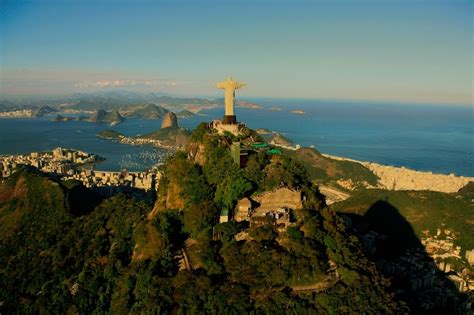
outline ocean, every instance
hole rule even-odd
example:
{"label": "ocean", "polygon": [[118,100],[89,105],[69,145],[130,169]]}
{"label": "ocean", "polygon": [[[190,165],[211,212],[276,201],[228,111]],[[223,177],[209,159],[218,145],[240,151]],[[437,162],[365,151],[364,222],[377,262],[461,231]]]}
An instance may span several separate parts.
{"label": "ocean", "polygon": [[[237,119],[252,128],[264,128],[282,133],[296,144],[303,146],[315,146],[320,152],[354,159],[438,173],[474,176],[474,140],[473,133],[474,107],[407,104],[354,102],[288,99],[245,99],[261,105],[262,109],[236,108]],[[156,120],[128,119],[120,125],[111,127],[106,124],[73,121],[69,122],[53,122],[49,116],[39,118],[9,119],[0,119],[0,154],[16,154],[49,150],[58,147],[79,149],[105,157],[107,160],[97,165],[97,169],[106,170],[117,170],[126,168],[132,171],[143,170],[163,160],[166,151],[148,146],[130,146],[97,138],[96,134],[103,129],[112,129],[130,136],[148,133],[159,128],[162,121]],[[199,115],[189,119],[180,119],[180,125],[187,128],[193,128],[201,122],[219,118],[223,115],[223,108],[202,111]],[[303,110],[304,114],[290,113],[296,109]],[[273,107],[278,107],[279,111],[269,110]]]}

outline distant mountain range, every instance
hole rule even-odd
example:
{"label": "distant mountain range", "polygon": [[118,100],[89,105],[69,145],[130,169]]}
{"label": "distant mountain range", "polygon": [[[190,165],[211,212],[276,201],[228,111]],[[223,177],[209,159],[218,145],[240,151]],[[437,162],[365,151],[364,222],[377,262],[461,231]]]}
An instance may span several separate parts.
{"label": "distant mountain range", "polygon": [[128,117],[147,119],[157,119],[161,118],[170,111],[162,106],[158,106],[150,103],[151,104],[145,104],[141,106],[140,105],[132,107],[131,111],[125,114]]}
{"label": "distant mountain range", "polygon": [[26,107],[21,107],[16,105],[12,103],[0,103],[0,112],[5,112],[18,110],[25,109],[31,110],[33,114],[33,116],[38,117],[39,117],[57,112],[58,110],[50,106],[38,106],[38,105]]}
{"label": "distant mountain range", "polygon": [[72,109],[90,111],[99,109],[110,110],[116,110],[135,105],[152,104],[167,107],[181,107],[179,110],[185,109],[186,106],[211,106],[220,104],[219,100],[210,100],[202,98],[187,98],[166,96],[155,93],[140,93],[118,90],[112,91],[88,93],[78,93],[60,97],[28,98],[19,97],[17,98],[0,99],[0,110],[14,108],[29,108],[33,106],[49,106],[59,109]]}
{"label": "distant mountain range", "polygon": [[117,111],[107,111],[102,109],[98,109],[92,113],[89,117],[85,116],[74,117],[68,116],[56,115],[53,121],[61,122],[70,121],[87,121],[97,123],[108,123],[112,125],[118,125],[124,121],[124,117]]}

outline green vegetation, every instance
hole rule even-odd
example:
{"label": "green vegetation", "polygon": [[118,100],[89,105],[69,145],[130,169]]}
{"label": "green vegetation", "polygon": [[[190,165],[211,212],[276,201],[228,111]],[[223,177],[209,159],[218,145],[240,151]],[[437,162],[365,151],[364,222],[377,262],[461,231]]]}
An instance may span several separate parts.
{"label": "green vegetation", "polygon": [[180,111],[176,114],[178,118],[186,119],[187,118],[191,118],[195,116],[196,115],[192,112],[188,110],[182,110]]}
{"label": "green vegetation", "polygon": [[207,131],[207,123],[203,122],[202,122],[195,128],[191,135],[191,141],[196,142],[203,142]]}
{"label": "green vegetation", "polygon": [[[40,174],[20,172],[0,187],[0,297],[2,313],[153,313],[282,313],[386,313],[404,312],[403,303],[396,301],[388,283],[363,254],[356,237],[347,233],[343,222],[334,211],[326,207],[323,197],[312,183],[306,169],[294,159],[285,155],[270,156],[264,152],[252,155],[246,168],[240,169],[233,161],[223,136],[209,135],[199,127],[191,137],[204,147],[205,163],[196,165],[186,152],[177,152],[166,161],[155,205],[121,194],[99,201],[77,182],[58,183]],[[255,225],[233,222],[217,224],[218,217],[223,208],[232,211],[238,198],[283,186],[301,190],[305,197],[303,208],[295,211],[295,221],[290,229],[281,231],[270,218],[264,218]],[[185,249],[197,270],[183,270],[179,257]],[[320,285],[324,288],[319,292],[298,293],[295,288],[302,285]],[[82,194],[94,202],[71,207]],[[234,236],[242,232],[249,237],[237,242]]]}
{"label": "green vegetation", "polygon": [[151,133],[145,135],[137,136],[139,138],[143,138],[155,140],[159,140],[162,144],[170,146],[183,146],[189,144],[190,132],[183,128],[169,128],[159,129]]}
{"label": "green vegetation", "polygon": [[388,203],[398,210],[401,215],[411,224],[418,238],[421,238],[423,230],[429,230],[432,236],[436,231],[436,229],[443,225],[454,230],[458,233],[455,243],[459,244],[464,249],[469,249],[474,248],[473,226],[474,222],[474,214],[472,211],[472,206],[461,198],[457,198],[455,194],[448,194],[439,192],[425,191],[392,191],[376,189],[361,190],[346,200],[332,205],[333,210],[348,213],[352,213],[360,215],[364,215],[368,209],[378,201],[383,201]]}
{"label": "green vegetation", "polygon": [[275,133],[277,132],[264,136],[264,138],[266,141],[274,143],[278,145],[288,146],[292,146],[293,144],[293,143],[290,139],[279,133]]}
{"label": "green vegetation", "polygon": [[167,113],[169,112],[168,110],[160,106],[159,106],[152,104],[145,104],[147,105],[142,105],[134,106],[132,111],[128,116],[130,117],[146,119],[158,119],[162,117]]}
{"label": "green vegetation", "polygon": [[57,115],[51,120],[53,121],[60,122],[71,121],[76,120],[76,118],[67,116]]}
{"label": "green vegetation", "polygon": [[107,139],[111,139],[115,140],[119,139],[124,136],[123,134],[113,130],[103,130],[98,133],[97,132],[97,137]]}
{"label": "green vegetation", "polygon": [[363,182],[372,185],[376,185],[379,178],[369,170],[359,163],[348,161],[342,161],[331,159],[320,154],[316,149],[303,148],[298,150],[286,152],[292,157],[305,166],[312,180],[318,183],[325,183],[323,184],[333,183],[338,180],[350,180],[359,188],[363,187]]}
{"label": "green vegetation", "polygon": [[471,181],[465,186],[459,190],[457,194],[455,194],[457,198],[461,198],[462,199],[469,204],[473,205],[474,203],[474,182]]}

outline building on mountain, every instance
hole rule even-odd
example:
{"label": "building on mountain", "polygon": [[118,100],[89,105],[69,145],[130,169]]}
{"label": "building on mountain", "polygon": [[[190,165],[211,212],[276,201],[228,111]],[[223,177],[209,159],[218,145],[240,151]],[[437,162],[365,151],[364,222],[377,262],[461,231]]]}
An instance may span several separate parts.
{"label": "building on mountain", "polygon": [[473,266],[474,264],[474,249],[470,249],[472,250],[466,250],[466,254],[465,255],[466,259],[471,266]]}
{"label": "building on mountain", "polygon": [[221,210],[219,219],[219,223],[225,223],[229,221],[229,211],[226,209],[222,209],[224,210]]}
{"label": "building on mountain", "polygon": [[250,199],[248,198],[243,198],[237,202],[234,213],[234,220],[238,222],[243,221],[249,221],[252,211],[252,203]]}

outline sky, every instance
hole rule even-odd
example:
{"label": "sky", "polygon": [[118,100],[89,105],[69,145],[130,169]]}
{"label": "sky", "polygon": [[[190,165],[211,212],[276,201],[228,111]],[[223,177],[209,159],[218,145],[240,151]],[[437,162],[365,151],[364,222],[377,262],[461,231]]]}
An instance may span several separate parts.
{"label": "sky", "polygon": [[380,0],[376,1],[352,0],[316,1],[302,0],[167,1],[83,0],[0,0],[0,94],[5,95],[55,95],[117,89],[191,96],[219,96],[222,92],[215,89],[215,83],[231,76],[249,85],[238,94],[251,97],[337,99],[455,104],[473,104],[473,1]]}

